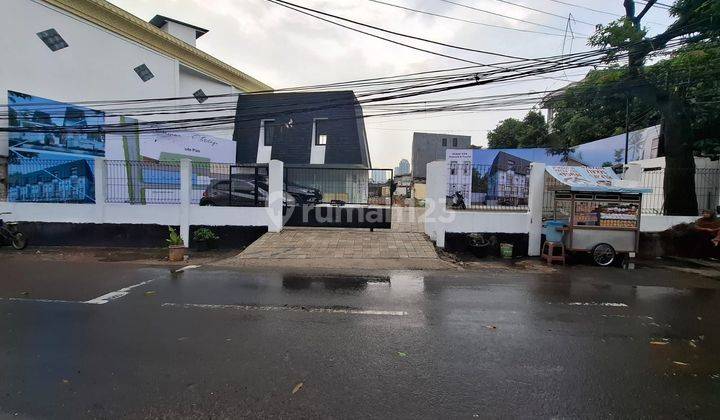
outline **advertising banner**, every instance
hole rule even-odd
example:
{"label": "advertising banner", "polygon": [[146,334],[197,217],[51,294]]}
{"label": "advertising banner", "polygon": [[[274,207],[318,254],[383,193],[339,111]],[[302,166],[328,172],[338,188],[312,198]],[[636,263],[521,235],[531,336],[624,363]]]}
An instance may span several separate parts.
{"label": "advertising banner", "polygon": [[[124,116],[107,117],[104,112],[77,105],[57,101],[8,90],[8,115],[9,147],[8,170],[8,201],[17,201],[79,203],[91,203],[95,202],[94,169],[94,157],[107,158],[108,202],[125,202],[136,203],[157,202],[168,203],[179,202],[180,174],[179,159],[187,158],[193,160],[193,201],[199,202],[203,192],[213,178],[229,178],[229,165],[212,165],[212,163],[235,163],[236,142],[200,133],[185,131],[168,131],[154,132],[141,130],[139,120]],[[106,128],[120,125],[124,128],[122,133],[105,133]]]}
{"label": "advertising banner", "polygon": [[8,90],[8,140],[9,146],[8,169],[8,201],[91,203],[95,201],[94,174],[94,158],[105,154],[105,137],[100,128],[104,124],[105,116],[103,112],[76,105],[68,104]]}
{"label": "advertising banner", "polygon": [[[216,178],[229,179],[229,166],[235,161],[236,142],[205,134],[186,131],[141,131],[138,120],[127,117],[120,117],[117,122],[131,128],[135,124],[136,129],[127,129],[121,134],[108,134],[108,144],[106,154],[108,161],[108,179],[114,179],[115,187],[107,190],[108,202],[153,203],[179,203],[180,177],[179,161],[186,158],[193,161],[192,189],[192,202],[198,203],[211,180]],[[228,165],[213,165],[213,163],[225,163]]]}
{"label": "advertising banner", "polygon": [[451,197],[459,192],[466,201],[470,200],[472,192],[472,150],[466,149],[448,149],[446,152],[446,162],[448,174],[448,184],[447,197]]}

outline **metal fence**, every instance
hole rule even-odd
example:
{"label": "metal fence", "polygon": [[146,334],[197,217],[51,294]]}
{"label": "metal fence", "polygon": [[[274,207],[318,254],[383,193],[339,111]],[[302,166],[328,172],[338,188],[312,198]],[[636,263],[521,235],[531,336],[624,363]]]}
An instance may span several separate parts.
{"label": "metal fence", "polygon": [[141,161],[105,160],[107,169],[106,178],[106,203],[152,204],[180,204],[180,163],[175,161],[160,162],[156,161]]}
{"label": "metal fence", "polygon": [[[263,206],[267,205],[268,187],[268,165],[239,165],[228,163],[191,162],[191,203],[206,206]],[[105,162],[107,167],[106,184],[106,203],[151,204],[180,204],[181,174],[180,161],[137,161],[109,160]]]}
{"label": "metal fence", "polygon": [[466,163],[450,164],[448,168],[447,206],[456,209],[489,210],[528,210],[530,165],[516,164],[510,160],[493,165],[483,165]]}
{"label": "metal fence", "polygon": [[[391,206],[391,185],[387,182],[377,182],[377,178],[386,179],[392,179],[392,170],[332,167],[315,167],[286,165],[284,180],[286,196],[289,205],[320,204],[347,205],[360,205]],[[383,172],[385,176],[379,177],[378,172]]]}
{"label": "metal fence", "polygon": [[94,166],[94,160],[71,158],[60,160],[54,160],[38,159],[31,156],[9,158],[7,162],[7,187],[6,200],[13,202],[71,203],[95,203]]}
{"label": "metal fence", "polygon": [[203,206],[259,207],[268,206],[269,188],[269,174],[267,165],[259,164],[241,164],[193,163],[193,203],[198,203]]}
{"label": "metal fence", "polygon": [[[687,171],[694,171],[695,175],[695,186],[698,212],[707,209],[715,210],[720,204],[720,169],[710,168],[694,168]],[[665,168],[644,168],[641,177],[641,184],[645,187],[652,188],[653,192],[643,195],[642,214],[656,214],[661,215],[665,213],[664,184]]]}

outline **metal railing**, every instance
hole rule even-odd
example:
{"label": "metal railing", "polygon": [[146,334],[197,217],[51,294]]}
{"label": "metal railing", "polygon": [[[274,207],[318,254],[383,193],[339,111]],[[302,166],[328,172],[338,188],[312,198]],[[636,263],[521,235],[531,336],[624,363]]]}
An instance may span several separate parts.
{"label": "metal railing", "polygon": [[[694,171],[698,213],[705,209],[715,210],[720,204],[720,169],[710,168],[695,168],[686,170],[690,171]],[[664,180],[665,176],[665,168],[644,168],[641,177],[641,182],[642,186],[653,189],[652,193],[643,194],[642,209],[642,214],[655,214],[660,215],[665,214]]]}
{"label": "metal railing", "polygon": [[494,211],[501,210],[528,210],[528,205],[530,170],[530,166],[509,164],[497,165],[486,165],[462,163],[455,165],[450,164],[448,169],[447,206],[454,209],[459,209],[463,207],[458,203],[461,195],[464,202],[465,209]]}
{"label": "metal railing", "polygon": [[106,203],[152,204],[180,204],[180,163],[176,161],[161,162],[157,161],[142,161],[106,160]]}
{"label": "metal railing", "polygon": [[268,205],[269,189],[269,177],[268,166],[263,164],[229,164],[207,163],[193,163],[193,203],[198,203],[203,206],[257,207],[264,207]]}
{"label": "metal railing", "polygon": [[[267,205],[268,175],[267,165],[239,165],[228,163],[215,163],[195,160],[191,165],[191,203],[206,206],[263,206]],[[180,204],[181,176],[181,166],[179,161],[140,161],[106,160],[106,202],[111,203],[146,204]]]}
{"label": "metal railing", "polygon": [[94,166],[94,159],[71,158],[60,160],[52,160],[40,159],[29,157],[13,157],[8,159],[7,166],[7,187],[6,200],[13,202],[68,203],[95,203]]}
{"label": "metal railing", "polygon": [[[392,206],[391,193],[391,186],[389,182],[376,182],[375,178],[392,179],[392,170],[336,167],[314,167],[285,165],[284,186],[287,199],[292,201],[294,205],[315,204]],[[378,177],[379,172],[384,172],[384,176]]]}

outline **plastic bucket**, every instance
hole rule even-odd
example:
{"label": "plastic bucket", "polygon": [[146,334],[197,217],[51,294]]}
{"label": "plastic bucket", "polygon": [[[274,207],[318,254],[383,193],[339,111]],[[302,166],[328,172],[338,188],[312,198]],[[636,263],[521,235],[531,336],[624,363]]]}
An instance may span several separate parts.
{"label": "plastic bucket", "polygon": [[558,231],[557,228],[564,227],[568,225],[568,221],[564,220],[549,220],[545,222],[543,228],[543,232],[546,236],[546,240],[552,242],[561,242],[563,238],[563,232]]}
{"label": "plastic bucket", "polygon": [[511,244],[505,243],[501,243],[500,245],[500,249],[502,258],[509,259],[513,258],[513,245]]}

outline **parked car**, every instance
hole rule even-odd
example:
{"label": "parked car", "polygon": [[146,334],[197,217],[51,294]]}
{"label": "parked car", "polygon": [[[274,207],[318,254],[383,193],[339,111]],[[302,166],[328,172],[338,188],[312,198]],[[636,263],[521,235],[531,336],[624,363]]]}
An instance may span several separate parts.
{"label": "parked car", "polygon": [[310,187],[302,186],[292,182],[288,182],[284,184],[285,191],[293,196],[295,200],[297,205],[308,204],[318,204],[322,202],[323,198],[322,194],[319,189]]}
{"label": "parked car", "polygon": [[[268,199],[268,186],[266,182],[260,181],[256,182],[254,178],[234,178],[231,180],[213,180],[204,192],[200,202],[200,206],[265,206]],[[319,190],[305,187],[290,183],[287,187],[283,199],[284,206],[293,206],[305,204],[315,204],[322,201],[322,195]]]}

